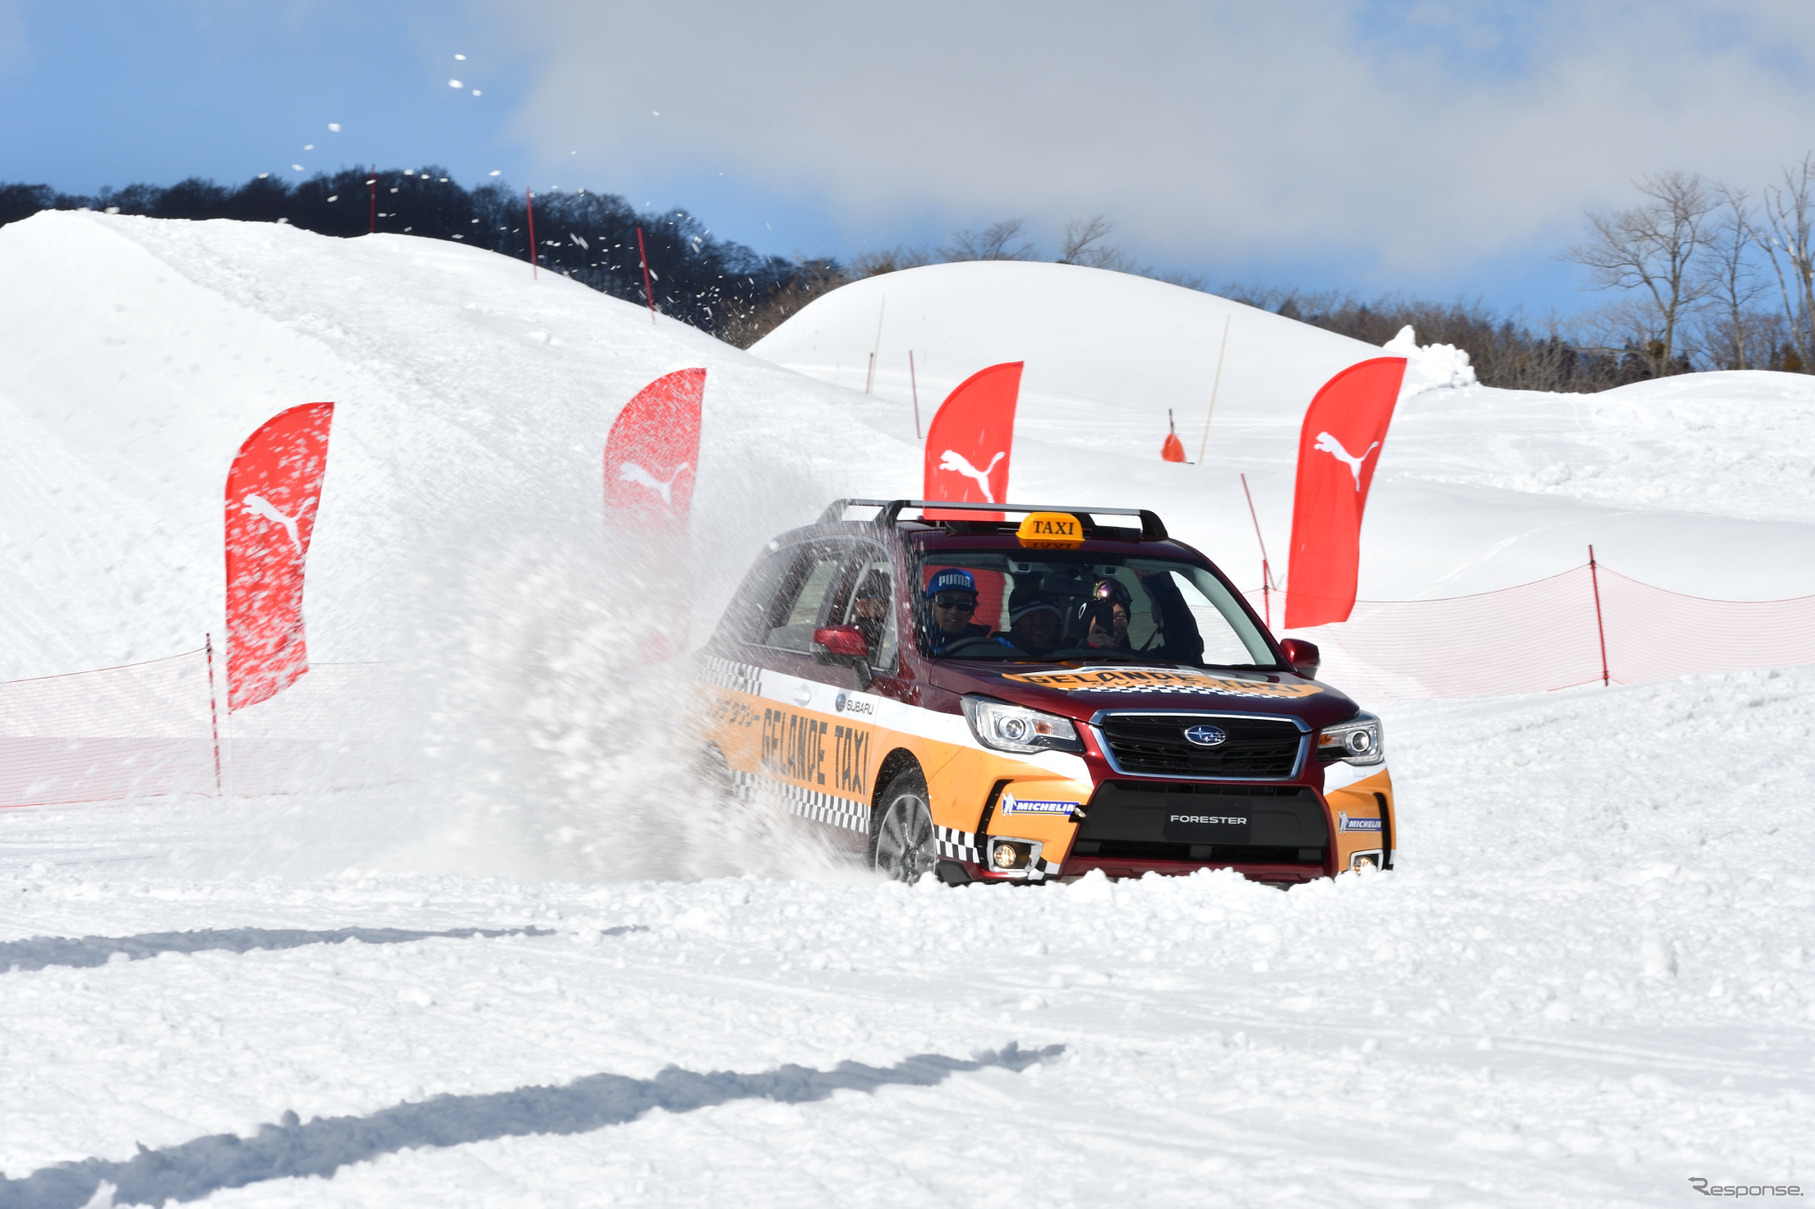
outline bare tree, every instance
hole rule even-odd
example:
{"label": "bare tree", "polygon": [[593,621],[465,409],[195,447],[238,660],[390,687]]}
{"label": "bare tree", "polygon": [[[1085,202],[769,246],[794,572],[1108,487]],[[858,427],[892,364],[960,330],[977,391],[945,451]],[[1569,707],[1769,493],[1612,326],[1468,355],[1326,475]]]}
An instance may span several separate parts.
{"label": "bare tree", "polygon": [[1072,219],[1067,223],[1057,262],[1127,272],[1132,270],[1130,260],[1121,249],[1100,242],[1114,231],[1114,224],[1100,214],[1087,219]]}
{"label": "bare tree", "polygon": [[953,233],[950,243],[939,248],[937,253],[947,261],[1007,260],[1031,260],[1037,258],[1037,250],[1024,236],[1024,221],[1020,219],[1006,219],[991,225],[980,232],[966,230]]}
{"label": "bare tree", "polygon": [[1798,166],[1784,170],[1783,185],[1765,190],[1763,209],[1764,226],[1760,241],[1769,256],[1779,284],[1784,314],[1789,327],[1791,343],[1803,371],[1815,370],[1815,245],[1815,195],[1815,154],[1807,154]]}
{"label": "bare tree", "polygon": [[1711,229],[1703,268],[1708,301],[1701,325],[1700,342],[1705,362],[1720,368],[1743,370],[1757,365],[1755,343],[1760,324],[1751,304],[1769,288],[1759,275],[1753,252],[1760,235],[1748,191],[1716,184],[1715,191],[1724,203],[1721,218]]}
{"label": "bare tree", "polygon": [[1595,289],[1640,290],[1643,306],[1636,314],[1644,314],[1649,335],[1639,346],[1655,377],[1672,372],[1676,357],[1677,329],[1709,287],[1695,259],[1711,235],[1710,215],[1719,208],[1719,200],[1699,175],[1672,171],[1641,179],[1635,185],[1648,200],[1629,210],[1589,213],[1590,239],[1564,253],[1563,258],[1590,268]]}
{"label": "bare tree", "polygon": [[923,249],[902,244],[893,248],[867,251],[854,255],[846,265],[850,278],[857,279],[926,265],[932,262],[931,254]]}

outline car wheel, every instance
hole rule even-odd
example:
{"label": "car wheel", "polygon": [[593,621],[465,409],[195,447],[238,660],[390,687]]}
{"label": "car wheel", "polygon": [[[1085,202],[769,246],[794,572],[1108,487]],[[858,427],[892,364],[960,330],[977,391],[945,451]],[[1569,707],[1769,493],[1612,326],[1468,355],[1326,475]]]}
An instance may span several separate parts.
{"label": "car wheel", "polygon": [[727,761],[721,750],[714,745],[708,745],[695,756],[693,771],[697,782],[710,801],[726,809],[737,805],[736,787]]}
{"label": "car wheel", "polygon": [[933,870],[937,857],[934,831],[924,778],[918,769],[911,768],[894,777],[885,789],[872,823],[869,851],[871,867],[895,880],[912,884]]}

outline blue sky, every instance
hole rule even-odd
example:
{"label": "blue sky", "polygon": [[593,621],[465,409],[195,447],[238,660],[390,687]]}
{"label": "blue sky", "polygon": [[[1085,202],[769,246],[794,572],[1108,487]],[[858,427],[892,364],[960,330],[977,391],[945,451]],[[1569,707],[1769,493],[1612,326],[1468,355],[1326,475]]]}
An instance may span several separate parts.
{"label": "blue sky", "polygon": [[913,5],[796,0],[781,7],[668,0],[660,6],[557,0],[236,3],[223,0],[0,1],[0,177],[80,192],[199,175],[234,184],[260,172],[439,164],[470,185],[495,171],[512,184],[619,192],[639,206],[687,206],[718,233],[769,253],[843,256],[868,248],[940,242],[951,230],[1018,216],[1049,251],[1068,218],[1104,213],[1118,225],[1114,240],[1141,263],[1250,284],[1486,300],[1536,319],[1598,302],[1554,253],[1578,236],[1584,208],[1631,204],[1633,178],[1672,168],[1758,188],[1809,149],[1815,77],[1798,46],[1815,45],[1815,14],[1804,2],[1500,3],[1357,0],[1266,4],[1133,0],[1114,6],[1058,0],[1036,8],[984,0],[925,0]]}

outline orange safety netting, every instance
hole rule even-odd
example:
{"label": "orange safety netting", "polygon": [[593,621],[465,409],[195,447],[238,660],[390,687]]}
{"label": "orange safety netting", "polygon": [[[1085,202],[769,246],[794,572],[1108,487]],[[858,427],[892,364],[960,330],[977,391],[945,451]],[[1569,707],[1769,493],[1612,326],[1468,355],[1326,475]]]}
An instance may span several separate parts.
{"label": "orange safety netting", "polygon": [[168,658],[72,674],[0,683],[0,806],[108,800],[182,793],[214,793],[217,789],[210,717],[210,690],[205,652],[200,649]]}
{"label": "orange safety netting", "polygon": [[153,798],[184,794],[251,796],[349,788],[394,781],[414,747],[407,729],[408,682],[396,666],[383,664],[316,664],[304,677],[271,700],[229,715],[218,697],[218,717],[213,717],[206,649],[159,660],[57,676],[0,683],[0,807]]}
{"label": "orange safety netting", "polygon": [[[200,649],[163,659],[119,667],[0,684],[0,806],[116,800],[183,794],[259,795],[351,788],[400,780],[420,738],[411,731],[414,694],[404,670],[388,664],[320,664],[273,700],[218,719],[220,764],[218,771],[206,651]],[[1542,580],[1487,593],[1423,601],[1358,601],[1348,621],[1297,632],[1320,645],[1324,678],[1364,702],[1529,693],[1599,682],[1642,684],[1689,674],[1815,664],[1815,596],[1749,603],[1701,598],[1659,589],[1600,567],[1582,566]],[[1259,589],[1247,594],[1260,607]]]}
{"label": "orange safety netting", "polygon": [[[1624,684],[1653,682],[1698,673],[1766,668],[1815,662],[1815,596],[1752,602],[1705,599],[1660,589],[1600,567],[1585,565],[1543,580],[1485,593],[1424,601],[1358,601],[1348,621],[1296,632],[1320,645],[1328,678],[1356,696],[1396,700],[1537,692],[1602,681]],[[1247,594],[1258,607],[1261,594],[1257,589]]]}

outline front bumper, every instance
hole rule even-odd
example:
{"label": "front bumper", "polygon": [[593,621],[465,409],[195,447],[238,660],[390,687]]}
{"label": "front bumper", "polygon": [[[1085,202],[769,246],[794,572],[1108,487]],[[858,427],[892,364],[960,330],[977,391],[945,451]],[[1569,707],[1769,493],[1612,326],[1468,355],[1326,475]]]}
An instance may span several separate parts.
{"label": "front bumper", "polygon": [[[1095,870],[1115,878],[1189,874],[1203,869],[1232,868],[1250,879],[1275,884],[1297,884],[1371,865],[1374,869],[1391,869],[1394,834],[1391,778],[1384,767],[1322,793],[1306,784],[1241,784],[1171,781],[1110,777],[1097,785],[1002,782],[992,794],[976,834],[964,836],[968,843],[942,850],[942,877],[949,882],[1068,880]],[[991,867],[992,845],[1004,839],[1037,842],[1039,857],[1027,869],[1005,870]],[[1038,813],[1015,808],[1034,798]]]}

